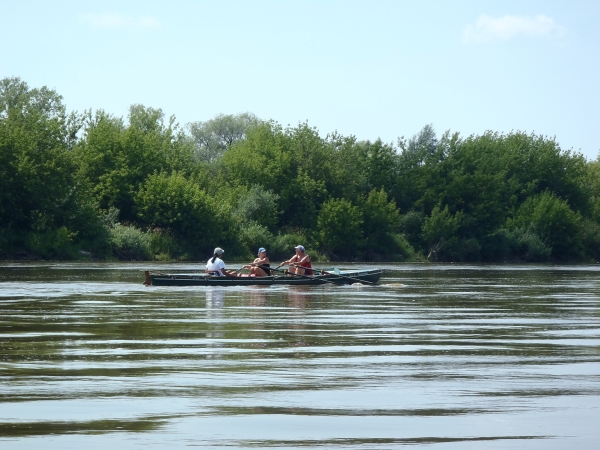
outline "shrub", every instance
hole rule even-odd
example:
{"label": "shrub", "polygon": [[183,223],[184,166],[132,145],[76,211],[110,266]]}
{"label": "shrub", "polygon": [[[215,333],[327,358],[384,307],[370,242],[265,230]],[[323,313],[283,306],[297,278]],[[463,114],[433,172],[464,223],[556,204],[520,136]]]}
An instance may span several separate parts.
{"label": "shrub", "polygon": [[451,215],[447,206],[442,210],[439,205],[433,208],[430,216],[425,219],[422,228],[422,236],[429,248],[428,253],[428,258],[435,261],[439,258],[445,260],[460,260],[455,247],[460,245],[458,240],[455,236],[462,222],[463,214],[458,211],[455,215]]}
{"label": "shrub", "polygon": [[590,220],[584,220],[582,223],[582,242],[584,247],[586,251],[586,255],[592,258],[596,261],[600,261],[600,224],[594,221]]}
{"label": "shrub", "polygon": [[520,257],[529,262],[540,262],[547,261],[550,257],[552,251],[551,247],[546,244],[542,238],[531,229],[527,229],[519,228],[514,231],[517,243],[517,252]]}
{"label": "shrub", "polygon": [[462,213],[458,211],[455,215],[451,215],[447,205],[443,210],[439,206],[435,206],[432,211],[430,216],[426,218],[422,227],[422,235],[428,245],[433,245],[442,240],[447,240],[456,234],[460,226],[462,219]]}
{"label": "shrub", "polygon": [[268,247],[269,243],[273,241],[273,236],[265,226],[263,226],[256,222],[249,222],[240,227],[239,238],[248,254],[247,258],[255,255],[259,247]]}
{"label": "shrub", "polygon": [[177,256],[185,258],[185,251],[183,251],[182,246],[178,243],[169,230],[161,229],[148,230],[149,238],[149,250],[154,259],[162,261],[167,261],[172,259]]}
{"label": "shrub", "polygon": [[410,260],[415,258],[415,250],[407,239],[405,235],[401,233],[392,233],[388,235],[392,240],[393,246],[390,247],[390,255],[392,259],[396,261],[398,260],[403,261]]}
{"label": "shrub", "polygon": [[473,238],[463,238],[451,237],[445,244],[441,252],[441,259],[448,261],[464,261],[475,262],[480,260],[481,256],[481,247],[477,239]]}
{"label": "shrub", "polygon": [[502,261],[514,255],[518,247],[515,235],[506,229],[500,229],[482,239],[481,246],[481,256],[484,261]]}
{"label": "shrub", "polygon": [[522,238],[541,249],[540,244],[550,249],[552,256],[558,259],[563,259],[580,256],[582,248],[581,233],[581,216],[570,208],[567,202],[559,198],[552,193],[546,191],[541,194],[530,197],[521,205],[512,223],[514,229],[521,228],[528,232],[521,232]]}
{"label": "shrub", "polygon": [[176,237],[185,240],[196,249],[208,252],[216,239],[220,239],[221,231],[217,225],[217,208],[203,190],[180,174],[155,173],[147,178],[136,197],[136,202],[139,218],[147,225],[155,227],[170,229]]}
{"label": "shrub", "polygon": [[400,216],[399,220],[398,229],[415,248],[426,247],[421,235],[422,229],[425,219],[424,213],[417,211],[410,211],[405,214]]}
{"label": "shrub", "polygon": [[400,215],[394,201],[389,201],[386,192],[382,189],[378,191],[373,189],[366,198],[361,198],[360,205],[362,209],[363,224],[364,250],[365,254],[369,259],[373,259],[377,255],[388,255],[394,252],[394,241],[390,234],[398,229]]}
{"label": "shrub", "polygon": [[270,247],[266,246],[271,261],[286,260],[294,255],[294,248],[298,245],[303,245],[310,256],[312,262],[323,261],[328,261],[327,255],[325,255],[316,248],[316,244],[308,238],[307,238],[305,234],[298,232],[291,232],[287,233],[281,233],[273,238],[270,243]]}
{"label": "shrub", "polygon": [[359,208],[351,204],[351,202],[345,199],[332,199],[324,203],[318,217],[318,226],[320,242],[324,250],[337,258],[353,256],[356,254],[356,250],[362,246],[362,230],[363,218],[362,213]]}
{"label": "shrub", "polygon": [[305,235],[298,233],[287,233],[285,234],[280,234],[273,239],[271,244],[271,248],[267,247],[268,252],[270,259],[285,260],[289,259],[294,253],[294,247],[298,245],[303,245],[307,248],[307,252],[311,255],[312,260],[314,252],[309,249],[306,244],[306,239]]}
{"label": "shrub", "polygon": [[120,259],[125,260],[145,260],[152,259],[151,244],[151,237],[150,233],[146,233],[132,226],[128,226],[117,223],[110,231],[110,240],[112,253]]}
{"label": "shrub", "polygon": [[11,229],[0,228],[0,257],[7,257],[11,254],[14,249],[15,245],[19,240],[19,233]]}
{"label": "shrub", "polygon": [[55,230],[50,230],[43,232],[34,232],[29,234],[27,238],[26,245],[27,250],[39,257],[43,259],[75,259],[78,255],[77,250],[73,243],[74,236],[76,235],[63,226]]}
{"label": "shrub", "polygon": [[260,185],[253,185],[250,189],[238,202],[233,211],[234,216],[238,217],[243,222],[255,222],[272,231],[278,222],[278,204],[279,196],[271,191],[263,189]]}

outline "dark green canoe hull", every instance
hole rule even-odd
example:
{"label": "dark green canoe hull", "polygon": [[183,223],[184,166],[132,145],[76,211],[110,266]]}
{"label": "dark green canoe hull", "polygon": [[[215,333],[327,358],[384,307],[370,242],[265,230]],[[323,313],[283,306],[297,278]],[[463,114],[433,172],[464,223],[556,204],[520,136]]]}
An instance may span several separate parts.
{"label": "dark green canoe hull", "polygon": [[155,286],[230,286],[277,285],[298,285],[305,286],[334,284],[335,285],[347,285],[357,283],[372,284],[376,284],[379,280],[382,274],[382,270],[378,269],[370,270],[356,270],[342,271],[338,274],[332,274],[308,276],[287,275],[262,277],[219,277],[207,276],[203,274],[170,274],[146,272],[146,283]]}

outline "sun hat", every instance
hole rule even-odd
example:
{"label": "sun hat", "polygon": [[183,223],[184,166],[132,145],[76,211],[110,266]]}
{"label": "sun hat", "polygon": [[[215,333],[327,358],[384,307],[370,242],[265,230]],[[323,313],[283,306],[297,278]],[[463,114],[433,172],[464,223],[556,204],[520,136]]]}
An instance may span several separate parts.
{"label": "sun hat", "polygon": [[302,251],[303,253],[305,250],[305,248],[301,245],[297,245],[297,246],[293,248],[298,249]]}
{"label": "sun hat", "polygon": [[266,252],[266,249],[263,247],[262,247],[258,249],[258,253]]}
{"label": "sun hat", "polygon": [[214,249],[214,254],[220,255],[224,253],[224,250],[222,248],[218,247]]}

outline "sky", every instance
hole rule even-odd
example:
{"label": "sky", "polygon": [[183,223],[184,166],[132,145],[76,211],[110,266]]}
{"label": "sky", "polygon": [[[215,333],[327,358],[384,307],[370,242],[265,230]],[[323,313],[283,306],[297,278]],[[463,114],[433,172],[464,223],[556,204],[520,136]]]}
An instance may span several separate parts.
{"label": "sky", "polygon": [[262,119],[272,119],[285,126],[307,121],[323,136],[333,131],[363,139],[395,142],[400,135],[409,138],[431,123],[439,136],[448,129],[465,137],[491,131],[502,133],[521,131],[556,138],[562,149],[578,151],[589,159],[597,159],[600,149],[600,35],[600,1],[473,0],[263,1],[120,0],[116,1],[0,0],[0,78],[19,77],[32,88],[46,86],[62,95],[68,110],[100,109],[126,118],[130,104],[161,108],[167,117],[174,114],[180,124],[208,120],[219,114],[253,113]]}

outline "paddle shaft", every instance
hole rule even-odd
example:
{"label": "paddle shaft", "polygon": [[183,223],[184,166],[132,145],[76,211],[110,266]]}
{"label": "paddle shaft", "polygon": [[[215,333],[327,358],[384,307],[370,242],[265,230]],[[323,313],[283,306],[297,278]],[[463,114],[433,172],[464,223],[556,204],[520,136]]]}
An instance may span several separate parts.
{"label": "paddle shaft", "polygon": [[326,280],[325,278],[316,278],[313,276],[301,274],[292,273],[287,271],[280,270],[279,271],[277,267],[276,269],[271,269],[271,270],[290,274],[294,276],[297,276],[310,279],[314,279],[328,283],[338,286],[340,286],[340,284],[330,280]]}
{"label": "paddle shaft", "polygon": [[339,274],[329,272],[325,271],[322,270],[321,272],[326,274],[333,275],[340,277],[345,279],[352,280],[355,282],[371,285],[377,285],[377,283],[370,282],[365,280],[362,280],[346,276]]}
{"label": "paddle shaft", "polygon": [[[365,280],[362,280],[342,275],[337,273],[333,273],[322,270],[320,270],[322,274],[327,274],[336,276],[344,279],[351,280],[354,282],[356,282],[369,285],[377,285],[377,283],[370,282]],[[304,266],[299,266],[295,264],[291,264],[289,265],[293,265],[296,267],[302,267]],[[309,270],[316,270],[313,268],[309,268]],[[337,284],[337,283],[332,282],[332,283]],[[293,275],[297,275],[299,274],[295,274]]]}

